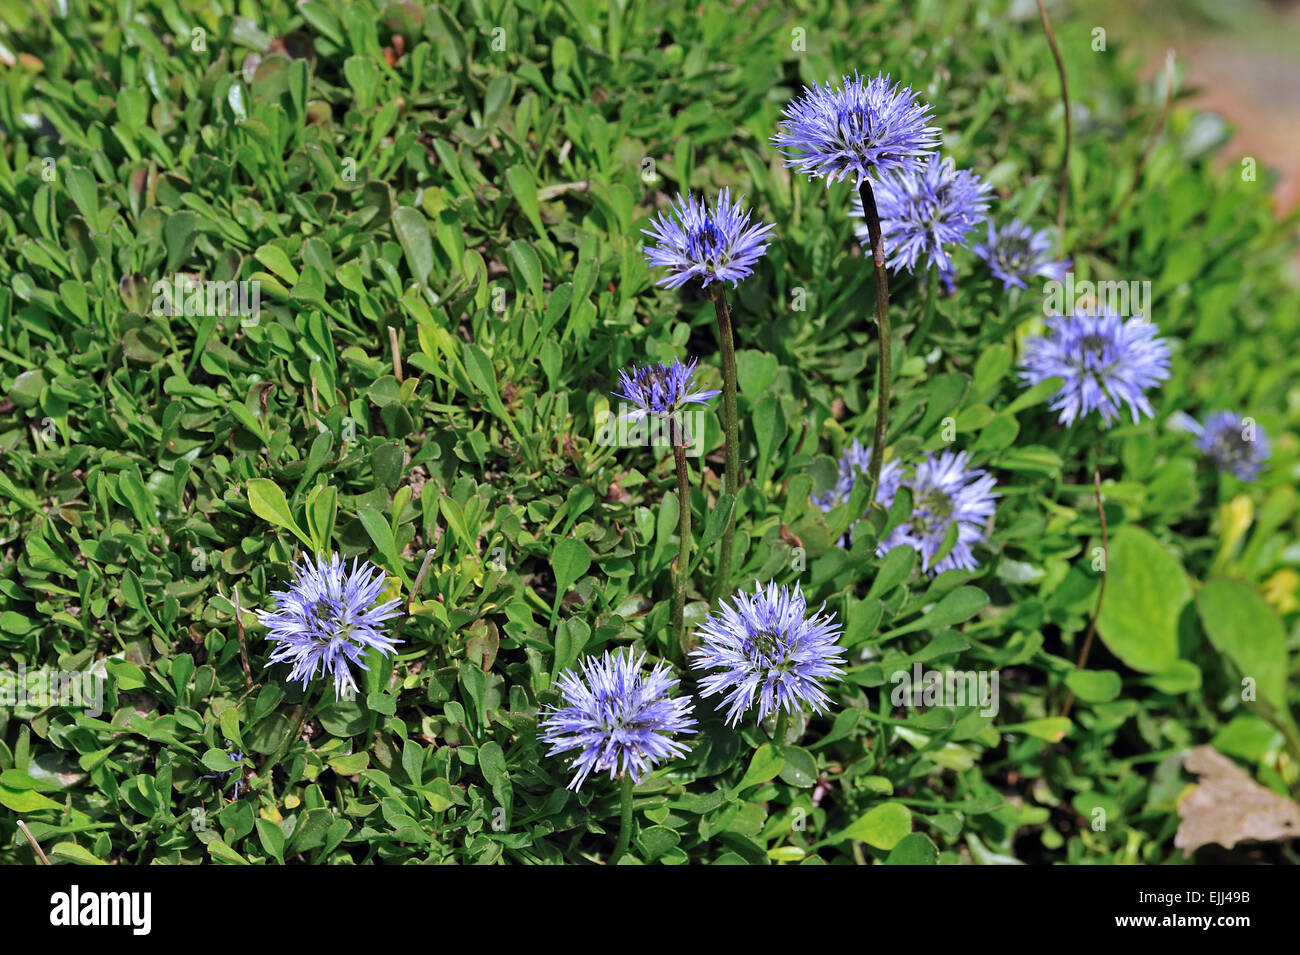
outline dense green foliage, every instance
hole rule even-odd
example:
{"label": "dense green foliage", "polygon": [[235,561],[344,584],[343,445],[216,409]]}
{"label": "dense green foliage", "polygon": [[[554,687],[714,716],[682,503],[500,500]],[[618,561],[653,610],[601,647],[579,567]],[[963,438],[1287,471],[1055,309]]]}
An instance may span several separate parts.
{"label": "dense green foliage", "polygon": [[[1161,101],[1114,36],[1097,52],[1086,21],[1057,18],[1076,113],[1064,251],[1080,278],[1151,281],[1153,318],[1174,349],[1173,375],[1142,424],[1067,429],[1014,377],[1018,344],[1043,316],[1041,292],[1007,293],[967,251],[927,341],[911,338],[924,301],[916,279],[895,277],[892,454],[961,447],[997,476],[1002,499],[977,572],[924,576],[906,549],[873,556],[885,514],[860,521],[851,551],[835,544],[862,510],[823,513],[808,500],[831,483],[841,446],[872,433],[875,367],[871,272],[845,215],[852,190],[790,175],[768,142],[783,104],[804,85],[855,70],[891,72],[933,102],[947,152],[995,184],[994,217],[1053,225],[1063,122],[1055,68],[1037,16],[1016,21],[1002,3],[671,4],[657,0],[400,3],[68,0],[66,17],[8,0],[0,5],[0,84],[0,656],[5,666],[107,672],[103,715],[70,708],[0,708],[0,861],[32,859],[17,816],[58,859],[87,862],[582,862],[607,858],[617,826],[617,787],[602,776],[569,793],[567,767],[535,741],[538,704],[554,701],[553,676],[586,655],[629,643],[681,663],[667,624],[678,509],[669,454],[600,445],[597,430],[620,367],[692,354],[719,388],[712,304],[698,292],[657,290],[640,250],[645,217],[681,189],[739,191],[777,234],[767,257],[735,294],[745,486],[739,502],[734,580],[795,583],[842,618],[853,666],[828,715],[798,722],[781,748],[751,721],[729,731],[704,703],[693,749],[638,787],[632,862],[1174,862],[1183,750],[1210,741],[1281,794],[1300,776],[1293,739],[1300,555],[1296,494],[1300,296],[1285,278],[1291,238],[1272,212],[1267,176],[1214,160],[1224,128],[1178,103],[1116,223],[1099,235],[1128,190]],[[317,704],[273,667],[252,608],[268,607],[296,552],[323,547],[373,559],[407,600],[427,549],[434,552],[395,659],[375,658],[358,699]],[[1216,472],[1167,417],[1225,408],[1254,417],[1274,441],[1272,463],[1253,485]],[[1000,674],[1000,709],[890,706],[888,672],[912,664]],[[261,319],[153,313],[153,283],[180,274],[261,281]],[[707,613],[717,549],[722,431],[712,416],[693,474],[697,556],[686,620]],[[1101,475],[1110,548],[1106,599],[1086,672],[1074,668],[1101,583],[1093,466]],[[252,665],[250,684],[241,665],[236,594]],[[213,779],[242,750],[242,778]]]}

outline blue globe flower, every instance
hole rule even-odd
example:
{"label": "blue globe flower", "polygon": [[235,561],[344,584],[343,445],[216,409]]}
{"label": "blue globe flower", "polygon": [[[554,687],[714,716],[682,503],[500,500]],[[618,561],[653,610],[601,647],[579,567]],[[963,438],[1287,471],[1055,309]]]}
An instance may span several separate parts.
{"label": "blue globe flower", "polygon": [[623,417],[628,420],[636,420],[649,416],[664,418],[674,417],[689,403],[705,404],[721,392],[717,390],[701,390],[694,377],[697,360],[693,359],[685,365],[675,358],[671,366],[661,363],[632,368],[631,372],[619,371],[620,391],[615,391],[614,395],[625,399],[635,407]]}
{"label": "blue globe flower", "polygon": [[997,229],[989,220],[987,242],[973,246],[973,252],[988,264],[994,276],[1003,281],[1005,290],[1013,287],[1026,289],[1029,278],[1038,277],[1063,283],[1072,264],[1070,260],[1052,261],[1051,240],[1047,231],[1036,231],[1014,218],[1010,223]]}
{"label": "blue globe flower", "polygon": [[268,628],[267,639],[276,644],[267,665],[284,662],[292,664],[289,680],[301,680],[304,689],[317,672],[332,677],[337,698],[346,690],[357,690],[349,664],[368,669],[362,659],[368,649],[374,648],[387,656],[399,642],[383,633],[383,622],[400,614],[398,598],[378,603],[385,586],[385,576],[371,564],[354,559],[350,573],[337,553],[328,558],[321,554],[293,566],[294,582],[289,590],[273,592],[276,610],[256,610],[260,623]]}
{"label": "blue globe flower", "polygon": [[1154,413],[1144,393],[1169,377],[1170,351],[1165,341],[1157,335],[1156,325],[1142,318],[1124,320],[1112,313],[1090,314],[1081,310],[1073,314],[1049,319],[1046,334],[1026,340],[1018,377],[1028,386],[1056,376],[1065,381],[1048,406],[1059,413],[1059,421],[1067,427],[1095,410],[1101,417],[1107,429],[1119,417],[1122,403],[1129,406],[1133,423]]}
{"label": "blue globe flower", "polygon": [[756,582],[753,596],[739,590],[732,598],[734,606],[722,601],[719,610],[707,618],[697,632],[701,645],[690,653],[694,669],[715,671],[701,678],[702,696],[724,694],[722,702],[728,707],[727,723],[734,726],[743,714],[757,703],[759,721],[781,709],[791,714],[806,705],[821,713],[830,704],[821,682],[841,675],[844,649],[836,644],[841,632],[833,614],[807,614],[806,600],[797,584],[792,592],[771,582],[765,589]]}
{"label": "blue globe flower", "polygon": [[[908,487],[913,499],[913,512],[909,519],[890,533],[880,544],[877,552],[880,557],[898,545],[910,545],[920,554],[923,571],[933,575],[955,568],[974,570],[978,565],[973,552],[974,546],[985,539],[988,520],[996,510],[995,480],[983,470],[968,468],[969,459],[966,452],[945,451],[938,455],[930,454],[899,482],[899,486]],[[946,555],[938,557],[954,524],[956,528],[955,543]],[[894,496],[890,494],[889,499],[881,502],[888,508]]]}
{"label": "blue globe flower", "polygon": [[1200,432],[1198,443],[1199,449],[1213,460],[1220,469],[1229,471],[1243,481],[1255,481],[1271,453],[1270,443],[1264,431],[1249,418],[1243,418],[1231,411],[1221,411],[1210,415]]}
{"label": "blue globe flower", "polygon": [[664,662],[657,663],[648,674],[643,672],[644,654],[636,658],[629,652],[613,656],[607,652],[601,659],[589,658],[581,663],[581,671],[567,670],[555,682],[565,705],[544,708],[539,721],[540,739],[551,746],[548,756],[578,750],[571,763],[576,772],[567,788],[577,791],[590,773],[608,770],[611,779],[628,773],[637,784],[655,764],[687,752],[685,745],[671,738],[674,733],[696,733],[690,698],[672,698],[669,694],[678,682]]}
{"label": "blue globe flower", "polygon": [[852,77],[843,76],[840,87],[814,85],[785,107],[781,128],[771,141],[783,152],[786,165],[797,169],[814,179],[825,177],[827,184],[851,176],[855,186],[868,177],[877,178],[893,171],[914,170],[918,159],[933,152],[938,144],[939,127],[930,125],[932,106],[918,100],[916,92],[881,75],[864,81],[856,72]]}
{"label": "blue globe flower", "polygon": [[[986,217],[991,186],[970,170],[956,170],[951,158],[935,158],[919,164],[916,169],[883,177],[876,181],[874,190],[885,248],[891,252],[886,264],[892,269],[913,271],[922,260],[938,269],[942,275],[952,276],[952,265],[945,247],[964,245],[968,236]],[[864,247],[870,248],[869,230],[865,224],[855,228],[855,232]],[[855,194],[850,215],[864,219],[861,196]]]}
{"label": "blue globe flower", "polygon": [[751,213],[743,208],[743,196],[731,203],[729,189],[724,188],[712,208],[693,195],[677,197],[676,204],[651,221],[650,228],[641,231],[657,243],[643,248],[650,267],[665,267],[669,273],[656,283],[673,290],[698,277],[704,287],[713,281],[731,282],[734,287],[742,279],[752,274],[754,265],[767,250],[774,224],[750,224]]}

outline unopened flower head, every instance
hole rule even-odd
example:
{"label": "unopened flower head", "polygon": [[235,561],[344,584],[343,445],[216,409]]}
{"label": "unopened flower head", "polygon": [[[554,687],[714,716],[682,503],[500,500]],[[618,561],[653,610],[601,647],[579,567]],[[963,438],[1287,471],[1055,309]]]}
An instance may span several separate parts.
{"label": "unopened flower head", "polygon": [[671,738],[674,733],[696,733],[690,698],[669,696],[678,681],[664,662],[657,663],[648,673],[643,672],[644,654],[634,657],[630,651],[614,655],[606,652],[603,657],[582,660],[581,670],[567,670],[555,681],[564,705],[544,708],[539,722],[540,740],[551,745],[548,756],[578,750],[571,763],[576,772],[568,787],[576,791],[591,773],[608,770],[611,779],[627,773],[637,783],[658,763],[686,752],[685,745]]}
{"label": "unopened flower head", "polygon": [[[933,157],[913,170],[882,177],[875,182],[874,190],[885,248],[889,250],[888,266],[895,271],[905,269],[912,271],[920,264],[934,267],[942,273],[951,273],[951,262],[946,248],[963,246],[969,235],[986,217],[991,186],[970,170],[957,170],[951,159]],[[864,247],[870,247],[869,231],[865,223],[854,230]],[[850,215],[860,218],[864,216],[861,198],[855,194]]]}
{"label": "unopened flower head", "polygon": [[1107,429],[1119,418],[1122,404],[1128,405],[1133,423],[1154,413],[1144,393],[1169,377],[1170,352],[1165,341],[1158,336],[1156,325],[1141,317],[1124,320],[1109,311],[1094,315],[1081,311],[1048,319],[1046,334],[1026,340],[1018,377],[1028,386],[1058,376],[1065,382],[1049,404],[1066,427],[1096,410]]}
{"label": "unopened flower head", "polygon": [[973,246],[974,253],[988,264],[994,276],[1003,281],[1005,290],[1014,287],[1027,289],[1029,279],[1036,277],[1061,282],[1072,265],[1070,260],[1052,261],[1050,236],[1045,230],[1036,232],[1028,225],[1014,219],[999,229],[989,220],[986,243]]}
{"label": "unopened flower head", "polygon": [[[946,452],[930,454],[899,482],[912,494],[913,512],[909,519],[891,532],[879,546],[878,555],[882,556],[897,545],[912,546],[920,554],[923,570],[933,575],[955,568],[974,570],[978,565],[972,548],[986,538],[986,526],[996,507],[995,480],[983,470],[968,468],[969,459],[966,452]],[[953,525],[957,528],[955,542],[947,554],[939,556]],[[892,504],[892,495],[884,506]]]}
{"label": "unopened flower head", "polygon": [[792,714],[806,705],[821,713],[831,702],[823,689],[823,681],[841,676],[844,649],[837,644],[841,631],[833,613],[808,613],[805,599],[797,584],[792,592],[771,582],[765,589],[756,582],[753,595],[738,590],[729,606],[724,600],[718,611],[708,617],[697,632],[701,645],[691,653],[693,668],[714,671],[701,678],[702,696],[724,694],[728,725],[735,725],[743,714],[757,704],[759,721],[782,709]]}
{"label": "unopened flower head", "polygon": [[650,228],[640,230],[656,242],[643,248],[650,267],[665,267],[669,273],[657,283],[673,290],[697,278],[706,286],[713,281],[731,282],[733,286],[753,273],[753,266],[764,255],[771,238],[772,224],[751,224],[751,213],[742,207],[743,197],[731,202],[728,188],[724,188],[711,208],[702,199],[692,195],[677,197],[676,203],[650,222]]}
{"label": "unopened flower head", "polygon": [[386,583],[383,573],[369,563],[355,558],[350,573],[338,553],[328,558],[322,553],[293,567],[294,581],[291,589],[273,592],[276,609],[256,612],[261,623],[269,629],[267,639],[276,644],[267,664],[291,662],[290,680],[301,680],[304,687],[318,672],[332,676],[337,697],[347,690],[357,690],[349,664],[368,669],[362,658],[371,647],[386,655],[392,652],[398,642],[384,633],[384,622],[399,615],[400,599],[378,601]]}
{"label": "unopened flower head", "polygon": [[1212,458],[1220,469],[1229,471],[1244,481],[1254,481],[1271,454],[1271,446],[1263,430],[1251,418],[1243,418],[1231,411],[1221,411],[1211,415],[1206,421],[1200,434],[1198,444],[1201,451]]}
{"label": "unopened flower head", "polygon": [[850,177],[856,186],[869,176],[875,179],[892,172],[913,170],[919,158],[933,153],[938,144],[939,128],[930,124],[932,107],[918,99],[917,92],[882,75],[864,80],[856,72],[852,77],[843,76],[840,87],[814,85],[787,105],[780,129],[771,142],[783,152],[786,166],[796,168],[814,179],[825,177],[827,184]]}
{"label": "unopened flower head", "polygon": [[721,392],[717,390],[702,390],[694,377],[697,360],[692,358],[686,365],[675,358],[671,365],[660,363],[632,368],[631,372],[619,371],[620,390],[613,394],[632,403],[634,409],[622,417],[628,420],[638,420],[645,417],[676,418],[688,403],[705,404]]}

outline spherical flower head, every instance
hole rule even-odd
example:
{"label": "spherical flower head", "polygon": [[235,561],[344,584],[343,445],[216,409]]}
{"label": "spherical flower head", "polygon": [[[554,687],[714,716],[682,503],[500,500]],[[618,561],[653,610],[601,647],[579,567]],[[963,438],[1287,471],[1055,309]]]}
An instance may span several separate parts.
{"label": "spherical flower head", "polygon": [[332,676],[337,698],[346,690],[357,691],[349,664],[368,669],[362,658],[371,647],[387,656],[399,642],[383,632],[384,621],[399,615],[400,599],[378,602],[386,583],[383,573],[369,563],[354,559],[350,573],[337,553],[327,559],[323,553],[293,566],[294,581],[291,589],[273,592],[276,609],[256,611],[259,621],[270,630],[266,639],[276,644],[267,665],[284,662],[292,663],[289,680],[301,680],[304,690],[317,671]]}
{"label": "spherical flower head", "polygon": [[675,359],[671,365],[661,363],[632,368],[631,372],[619,371],[620,390],[612,394],[629,402],[635,407],[621,417],[634,421],[648,416],[665,419],[678,417],[688,403],[704,404],[721,392],[717,390],[702,390],[694,377],[697,360],[692,358],[686,365]]}
{"label": "spherical flower head", "polygon": [[[962,246],[971,232],[986,218],[991,186],[970,170],[957,170],[951,159],[933,157],[915,168],[880,178],[874,188],[884,245],[890,254],[886,264],[892,269],[913,271],[921,261],[950,276],[953,267],[945,247]],[[869,230],[865,224],[855,228],[855,232],[864,247],[870,248]],[[855,194],[850,215],[859,218],[865,217],[861,197]]]}
{"label": "spherical flower head", "polygon": [[1198,446],[1202,452],[1212,458],[1220,469],[1229,471],[1244,481],[1254,481],[1271,453],[1270,444],[1262,428],[1258,427],[1252,418],[1243,418],[1231,411],[1221,411],[1211,415],[1206,421],[1199,437]]}
{"label": "spherical flower head", "polygon": [[974,253],[988,264],[994,276],[1003,281],[1005,290],[1014,287],[1026,290],[1029,278],[1037,277],[1063,282],[1072,260],[1052,261],[1050,235],[1045,231],[1036,231],[1014,218],[1010,223],[998,229],[989,220],[986,243],[973,246]]}
{"label": "spherical flower head", "polygon": [[551,745],[548,756],[578,750],[571,763],[576,773],[567,788],[577,791],[591,772],[608,770],[611,778],[628,773],[638,783],[655,764],[686,752],[685,745],[671,738],[674,733],[696,733],[690,698],[672,698],[669,694],[678,682],[664,662],[657,663],[648,674],[643,672],[644,654],[634,658],[630,652],[612,656],[607,651],[601,659],[589,658],[582,662],[581,671],[567,670],[555,681],[564,705],[544,708],[539,722],[540,740]]}
{"label": "spherical flower head", "polygon": [[728,188],[724,188],[711,209],[700,197],[678,195],[675,206],[671,206],[641,232],[655,240],[655,244],[643,247],[649,266],[668,268],[668,274],[656,283],[670,289],[675,289],[698,277],[704,287],[713,281],[731,282],[733,286],[753,273],[753,266],[765,253],[771,238],[772,224],[750,224],[751,213],[743,208],[743,196],[731,202]]}
{"label": "spherical flower head", "polygon": [[825,177],[827,184],[852,176],[855,186],[868,177],[878,178],[892,172],[914,169],[918,159],[933,152],[938,145],[939,128],[930,124],[932,107],[919,100],[916,91],[900,84],[892,84],[887,74],[864,80],[856,73],[842,78],[840,87],[814,85],[785,107],[781,128],[771,142],[783,152],[786,166],[796,168],[814,179]]}
{"label": "spherical flower head", "polygon": [[805,599],[797,584],[792,592],[771,582],[765,589],[756,582],[754,595],[739,590],[732,598],[733,605],[722,602],[718,611],[710,615],[697,631],[701,646],[690,653],[694,669],[716,671],[701,678],[702,696],[725,694],[722,701],[728,708],[727,723],[732,726],[757,703],[759,721],[782,709],[791,714],[805,705],[820,713],[830,704],[821,682],[841,675],[844,649],[836,643],[842,631],[832,612],[808,615]]}
{"label": "spherical flower head", "polygon": [[1065,381],[1048,406],[1059,413],[1059,421],[1067,426],[1096,410],[1108,429],[1119,416],[1122,404],[1128,404],[1135,425],[1143,414],[1150,416],[1154,413],[1144,393],[1169,377],[1170,352],[1154,324],[1139,316],[1126,321],[1109,311],[1094,314],[1081,310],[1073,314],[1049,319],[1046,334],[1026,340],[1018,377],[1028,386],[1055,376]]}
{"label": "spherical flower head", "polygon": [[[930,454],[918,464],[913,472],[902,479],[900,484],[910,490],[913,501],[913,512],[910,518],[894,530],[880,543],[877,553],[880,557],[898,545],[910,545],[920,554],[923,570],[933,576],[951,569],[975,570],[978,565],[973,552],[974,546],[985,539],[987,522],[996,509],[995,480],[983,470],[968,468],[969,459],[966,452],[946,451],[938,455]],[[956,542],[947,554],[937,558],[953,524],[957,528]],[[892,504],[892,493],[886,507]]]}

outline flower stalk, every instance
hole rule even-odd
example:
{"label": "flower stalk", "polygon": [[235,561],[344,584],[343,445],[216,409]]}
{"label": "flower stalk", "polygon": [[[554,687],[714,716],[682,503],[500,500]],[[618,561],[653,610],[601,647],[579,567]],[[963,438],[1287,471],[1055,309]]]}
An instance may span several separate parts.
{"label": "flower stalk", "polygon": [[684,655],[688,650],[684,621],[684,612],[688,583],[691,547],[692,522],[689,474],[687,469],[684,427],[678,422],[673,422],[674,435],[673,450],[676,470],[679,507],[679,548],[674,570],[672,614],[672,623],[678,644]]}
{"label": "flower stalk", "polygon": [[710,292],[714,303],[722,361],[725,444],[725,491],[731,499],[731,508],[721,538],[718,565],[716,569],[713,593],[715,600],[730,590],[729,579],[733,555],[735,522],[740,473],[739,456],[739,434],[736,360],[730,310],[722,284],[717,282]]}
{"label": "flower stalk", "polygon": [[635,783],[630,773],[624,772],[621,779],[620,796],[620,829],[617,843],[614,850],[609,859],[608,865],[615,865],[627,851],[629,846],[634,823],[633,818],[633,791]]}
{"label": "flower stalk", "polygon": [[874,432],[873,451],[869,467],[870,492],[867,500],[873,503],[878,489],[887,433],[892,368],[891,329],[888,312],[889,296],[885,254],[879,216],[870,180],[864,177],[859,184],[859,191],[867,223],[875,276],[876,312],[879,331],[879,354],[877,378],[877,412]]}

